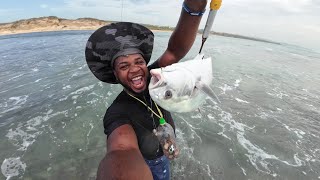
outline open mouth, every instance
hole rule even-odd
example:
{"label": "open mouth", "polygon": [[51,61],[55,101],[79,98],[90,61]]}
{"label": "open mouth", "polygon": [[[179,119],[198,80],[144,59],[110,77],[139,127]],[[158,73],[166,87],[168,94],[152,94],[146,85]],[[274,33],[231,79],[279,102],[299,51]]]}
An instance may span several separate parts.
{"label": "open mouth", "polygon": [[157,71],[151,70],[150,72],[151,76],[152,76],[150,81],[149,88],[151,88],[151,89],[159,86],[163,83],[163,79],[160,73],[155,72]]}
{"label": "open mouth", "polygon": [[132,80],[132,82],[134,85],[138,85],[142,83],[142,76],[136,76],[138,77],[134,77]]}
{"label": "open mouth", "polygon": [[160,78],[157,74],[156,76],[152,76],[152,80],[153,78],[152,83],[154,86],[156,84],[160,81],[161,77]]}
{"label": "open mouth", "polygon": [[131,88],[134,90],[140,90],[144,88],[145,84],[146,84],[145,79],[142,75],[138,75],[140,76],[133,77],[131,80],[131,81],[130,85],[131,83]]}

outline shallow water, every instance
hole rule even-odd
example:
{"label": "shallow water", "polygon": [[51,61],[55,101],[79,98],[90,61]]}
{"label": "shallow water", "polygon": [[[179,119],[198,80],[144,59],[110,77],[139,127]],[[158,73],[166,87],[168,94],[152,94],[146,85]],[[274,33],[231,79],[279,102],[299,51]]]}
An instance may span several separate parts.
{"label": "shallow water", "polygon": [[[212,56],[214,69],[212,86],[222,103],[217,104],[209,98],[199,111],[181,114],[173,113],[177,128],[178,143],[181,148],[181,156],[172,163],[171,179],[320,179],[320,70],[320,54],[301,47],[289,45],[278,45],[246,40],[215,36],[211,36],[206,43],[203,50],[206,56]],[[92,31],[65,31],[4,36],[0,36],[0,110],[0,156],[1,172],[0,179],[95,179],[98,164],[106,152],[102,121],[105,110],[121,90],[120,85],[110,85],[99,82],[90,72],[85,62],[84,55],[85,44]],[[170,33],[156,32],[156,44],[151,62],[155,60],[165,49]],[[192,59],[199,50],[201,37],[198,36],[195,44],[184,60]]]}

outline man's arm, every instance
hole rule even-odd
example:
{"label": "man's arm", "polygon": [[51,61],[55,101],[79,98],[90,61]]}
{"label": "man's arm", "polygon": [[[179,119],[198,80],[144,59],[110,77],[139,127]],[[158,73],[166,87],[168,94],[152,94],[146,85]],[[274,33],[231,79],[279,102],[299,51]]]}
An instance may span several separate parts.
{"label": "man's arm", "polygon": [[[160,67],[164,67],[172,64],[177,62],[183,58],[188,52],[192,46],[195,40],[198,29],[202,16],[192,16],[190,15],[182,9],[181,13],[180,18],[174,31],[170,38],[167,49],[162,56],[158,59],[158,63]],[[185,0],[186,5],[194,12],[202,12],[205,8],[208,0]]]}
{"label": "man's arm", "polygon": [[125,180],[129,179],[138,180],[152,180],[152,176],[151,172],[149,168],[145,162],[143,157],[139,149],[137,140],[136,135],[131,125],[125,124],[115,129],[110,135],[107,140],[107,153],[103,160],[100,163],[98,170],[97,176],[97,180],[105,180],[114,179]]}

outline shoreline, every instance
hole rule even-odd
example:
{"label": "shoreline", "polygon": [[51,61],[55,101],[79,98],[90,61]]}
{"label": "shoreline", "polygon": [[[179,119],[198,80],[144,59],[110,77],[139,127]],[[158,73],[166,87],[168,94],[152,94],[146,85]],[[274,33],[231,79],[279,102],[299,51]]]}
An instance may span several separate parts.
{"label": "shoreline", "polygon": [[39,28],[37,29],[33,29],[21,30],[17,30],[11,31],[13,30],[9,31],[11,30],[7,31],[4,31],[0,32],[0,36],[10,35],[25,34],[31,33],[46,32],[61,31],[78,30],[94,30],[94,28],[70,28],[64,29],[58,28],[60,29],[48,28]]}
{"label": "shoreline", "polygon": [[[22,34],[40,32],[60,31],[77,30],[96,30],[101,27],[110,24],[116,21],[108,21],[91,18],[66,19],[53,16],[49,16],[47,17],[41,17],[28,19],[24,19],[9,23],[0,23],[0,36],[7,35]],[[144,25],[154,32],[160,31],[163,32],[172,32],[174,28],[152,25],[144,24]]]}
{"label": "shoreline", "polygon": [[[66,19],[65,19],[54,16],[49,16],[47,17],[43,17],[27,19],[19,20],[14,22],[8,23],[0,23],[0,36],[20,34],[34,33],[39,32],[65,31],[69,31],[74,30],[72,31],[91,30],[96,30],[101,27],[110,24],[116,21],[108,21],[91,18]],[[212,30],[211,34],[221,36],[227,37],[244,39],[263,42],[277,44],[282,44],[277,42],[276,42],[259,38],[257,38],[228,33],[214,32]],[[174,32],[174,27],[152,25],[146,24],[141,24],[149,28],[153,32]],[[202,34],[202,30],[198,30],[198,34]]]}
{"label": "shoreline", "polygon": [[[11,30],[0,31],[0,37],[10,35],[17,35],[21,34],[38,33],[44,32],[67,31],[90,31],[90,30],[94,31],[103,26],[105,25],[101,25],[99,26],[94,26],[86,27],[88,26],[82,27],[70,27],[64,28],[66,27],[58,28],[47,28],[49,27],[43,28],[29,29]],[[235,35],[226,33],[223,33],[211,32],[211,34],[219,36],[235,38],[244,39],[249,40],[256,41],[281,45],[281,43],[260,39],[249,37],[239,35]],[[148,28],[153,32],[173,32],[173,30],[168,30],[162,29],[164,30]],[[196,33],[199,34],[203,34],[200,32]]]}
{"label": "shoreline", "polygon": [[[14,30],[0,31],[0,36],[12,35],[25,34],[31,33],[46,32],[63,31],[75,31],[90,30],[94,31],[103,26],[96,26],[92,27],[92,26],[90,27],[83,27],[65,28],[40,28],[34,29],[18,30]],[[153,32],[172,32],[172,30],[167,30],[149,29]]]}

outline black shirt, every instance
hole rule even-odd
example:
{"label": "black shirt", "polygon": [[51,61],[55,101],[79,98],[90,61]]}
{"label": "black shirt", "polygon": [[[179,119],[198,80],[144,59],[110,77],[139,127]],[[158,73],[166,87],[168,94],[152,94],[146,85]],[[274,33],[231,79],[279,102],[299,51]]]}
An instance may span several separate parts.
{"label": "black shirt", "polygon": [[[108,136],[117,128],[122,125],[126,124],[130,124],[133,128],[136,134],[138,141],[139,148],[144,158],[150,160],[155,159],[163,155],[162,149],[156,136],[152,132],[159,124],[159,118],[150,111],[147,107],[137,100],[130,96],[124,91],[122,91],[113,102],[109,108],[108,108],[104,117],[104,133]],[[159,114],[157,109],[149,94],[148,87],[143,94],[136,97],[143,101],[150,107],[152,107],[153,111]],[[171,126],[175,129],[174,123],[170,113],[159,106],[160,109],[167,123],[171,124]],[[148,66],[149,71],[152,69],[159,67],[156,62],[150,66]]]}

